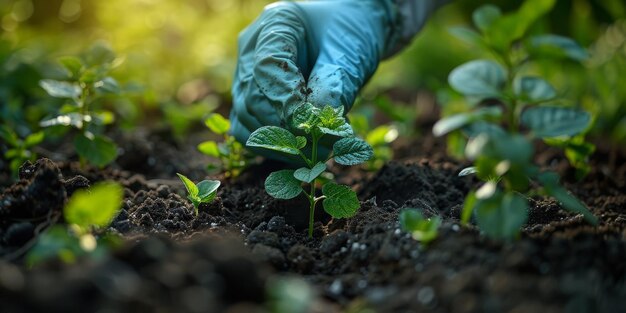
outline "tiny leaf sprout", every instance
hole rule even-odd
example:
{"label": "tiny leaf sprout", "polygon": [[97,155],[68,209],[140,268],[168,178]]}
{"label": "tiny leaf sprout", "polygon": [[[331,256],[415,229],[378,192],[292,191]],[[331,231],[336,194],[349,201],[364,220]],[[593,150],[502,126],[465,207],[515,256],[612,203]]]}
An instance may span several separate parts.
{"label": "tiny leaf sprout", "polygon": [[185,176],[179,173],[177,173],[178,176],[183,183],[187,191],[187,198],[191,201],[194,206],[195,210],[195,214],[197,217],[199,213],[198,209],[201,203],[208,203],[212,202],[215,198],[217,194],[217,190],[221,184],[220,181],[214,180],[204,180],[196,184],[189,179]]}

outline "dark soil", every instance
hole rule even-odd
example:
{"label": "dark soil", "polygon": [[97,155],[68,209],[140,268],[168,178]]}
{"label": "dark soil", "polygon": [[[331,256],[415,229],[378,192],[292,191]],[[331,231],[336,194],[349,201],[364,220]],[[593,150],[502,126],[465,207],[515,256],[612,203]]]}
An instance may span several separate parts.
{"label": "dark soil", "polygon": [[[46,159],[22,167],[21,180],[0,193],[0,256],[0,297],[2,312],[268,312],[268,292],[273,278],[292,274],[309,282],[316,292],[312,312],[361,312],[367,308],[375,312],[626,312],[626,153],[619,151],[612,164],[605,163],[613,152],[599,150],[591,161],[594,171],[579,183],[560,153],[543,147],[538,162],[561,173],[567,188],[586,203],[601,222],[596,228],[585,223],[581,217],[563,211],[556,201],[536,196],[531,199],[530,219],[518,241],[506,243],[486,239],[476,227],[459,225],[459,215],[465,194],[477,183],[470,178],[458,178],[457,173],[465,165],[446,157],[443,141],[425,136],[418,141],[396,147],[400,161],[389,163],[375,174],[336,167],[333,171],[340,181],[356,187],[363,206],[352,219],[333,220],[318,208],[314,238],[306,238],[306,199],[279,201],[268,196],[263,189],[263,179],[277,164],[269,162],[253,167],[236,181],[224,181],[215,202],[201,207],[197,218],[191,205],[185,198],[182,185],[172,177],[177,170],[202,179],[203,165],[187,162],[195,153],[177,153],[178,144],[163,142],[155,149],[141,139],[129,139],[125,146],[135,149],[107,171],[82,168],[72,161],[53,162]],[[55,261],[26,270],[22,255],[51,224],[63,221],[60,212],[71,193],[101,180],[114,180],[126,187],[123,208],[109,229],[126,239],[121,248],[102,260],[82,259],[70,265]],[[427,216],[441,216],[444,221],[438,238],[426,248],[398,229],[398,210],[408,207],[420,208]]]}

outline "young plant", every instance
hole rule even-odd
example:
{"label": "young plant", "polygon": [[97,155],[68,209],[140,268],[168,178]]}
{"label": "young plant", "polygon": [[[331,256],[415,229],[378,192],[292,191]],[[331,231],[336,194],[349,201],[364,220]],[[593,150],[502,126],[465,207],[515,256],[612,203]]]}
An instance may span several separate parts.
{"label": "young plant", "polygon": [[3,124],[0,128],[0,137],[3,141],[2,145],[6,145],[6,150],[4,153],[5,160],[9,161],[9,168],[11,169],[12,175],[16,180],[18,177],[20,166],[26,161],[32,161],[34,162],[37,156],[31,149],[42,142],[44,138],[44,132],[39,132],[33,133],[22,139],[13,131]]}
{"label": "young plant", "polygon": [[[542,173],[532,162],[534,153],[531,139],[542,139],[548,144],[563,147],[572,164],[584,168],[586,159],[593,150],[593,146],[585,142],[581,134],[591,125],[591,115],[584,111],[554,105],[560,99],[554,87],[541,77],[519,75],[526,64],[533,59],[557,56],[579,61],[586,57],[586,51],[569,38],[552,35],[542,35],[526,38],[526,31],[534,21],[551,8],[555,1],[529,0],[524,3],[520,11],[504,16],[496,6],[488,5],[479,8],[473,15],[475,23],[481,34],[469,29],[457,28],[453,30],[454,34],[485,48],[495,55],[499,63],[491,60],[475,60],[459,66],[450,73],[449,82],[452,87],[466,97],[468,112],[450,116],[441,120],[434,125],[433,132],[437,136],[462,132],[469,138],[465,151],[466,156],[474,162],[474,166],[463,170],[459,175],[477,174],[478,178],[485,182],[478,190],[469,194],[465,201],[462,220],[468,222],[473,212],[481,229],[489,236],[501,239],[513,239],[527,220],[528,203],[523,194],[530,191],[532,179],[542,185],[544,193],[555,198],[562,203],[563,208],[583,215],[588,222],[595,224],[597,220],[580,201],[566,192],[558,183],[558,175],[550,172]],[[501,128],[500,124],[507,124],[508,131]]]}
{"label": "young plant", "polygon": [[201,203],[208,203],[212,202],[216,198],[217,190],[221,184],[220,181],[214,180],[204,180],[196,184],[194,183],[184,175],[177,173],[178,176],[183,183],[188,193],[187,198],[191,201],[194,206],[195,210],[195,214],[197,217],[199,213],[198,209]]}
{"label": "young plant", "polygon": [[106,254],[110,245],[116,241],[108,236],[95,236],[108,226],[120,209],[123,198],[123,189],[119,184],[111,183],[101,183],[95,185],[88,190],[80,190],[75,192],[70,199],[64,209],[63,216],[67,226],[57,225],[53,226],[46,232],[39,237],[37,242],[27,255],[27,262],[31,266],[51,258],[59,258],[66,262],[73,262],[77,257],[87,255],[98,257]]}
{"label": "young plant", "polygon": [[[246,144],[248,147],[266,149],[302,159],[307,166],[294,170],[286,169],[271,173],[265,181],[265,188],[268,194],[277,199],[292,199],[304,192],[309,201],[309,223],[308,234],[311,238],[313,234],[314,216],[315,207],[318,201],[323,200],[323,209],[334,218],[347,218],[353,216],[360,206],[356,193],[346,186],[340,185],[333,182],[328,182],[322,186],[322,196],[316,196],[316,183],[318,179],[327,169],[326,163],[331,159],[342,165],[355,165],[369,160],[373,153],[371,146],[364,141],[355,137],[352,129],[343,116],[343,107],[335,108],[328,106],[318,108],[309,103],[305,103],[297,108],[293,113],[290,123],[291,129],[295,132],[301,132],[305,136],[298,136],[286,129],[276,126],[265,126],[258,129],[251,134]],[[320,148],[320,141],[323,136],[328,136],[332,139],[340,138],[333,144],[332,153],[326,157],[320,157],[323,153]],[[302,183],[309,184],[309,193],[303,188]]]}
{"label": "young plant", "polygon": [[362,114],[351,114],[349,118],[355,133],[364,138],[367,143],[372,146],[373,152],[372,158],[366,162],[365,168],[369,171],[375,171],[379,169],[388,161],[392,159],[393,155],[393,151],[390,144],[398,138],[398,129],[393,125],[381,125],[373,129],[370,128],[370,124],[366,115]]}
{"label": "young plant", "polygon": [[252,157],[244,147],[232,136],[228,134],[230,127],[230,121],[221,115],[213,112],[205,121],[206,126],[215,134],[223,136],[223,142],[218,143],[214,141],[205,141],[198,145],[198,150],[204,154],[219,159],[221,164],[217,165],[209,163],[208,170],[219,170],[224,172],[226,177],[236,178],[249,164]]}
{"label": "young plant", "polygon": [[114,114],[109,111],[98,109],[101,102],[105,97],[120,94],[120,88],[116,80],[109,75],[110,71],[119,63],[114,53],[106,47],[99,45],[93,48],[86,54],[81,57],[65,57],[58,60],[66,73],[62,79],[45,79],[40,81],[40,85],[51,97],[63,99],[65,102],[60,109],[60,115],[50,119],[46,119],[40,122],[40,126],[44,127],[61,126],[69,129],[74,128],[79,131],[74,138],[74,147],[82,162],[86,161],[101,168],[116,159],[118,154],[116,144],[109,138],[103,135],[103,127],[114,122]]}
{"label": "young plant", "polygon": [[442,222],[440,217],[436,216],[429,219],[424,218],[420,210],[412,208],[402,209],[399,215],[399,219],[401,230],[410,233],[413,239],[421,242],[425,245],[427,245],[432,241],[438,237],[438,229]]}

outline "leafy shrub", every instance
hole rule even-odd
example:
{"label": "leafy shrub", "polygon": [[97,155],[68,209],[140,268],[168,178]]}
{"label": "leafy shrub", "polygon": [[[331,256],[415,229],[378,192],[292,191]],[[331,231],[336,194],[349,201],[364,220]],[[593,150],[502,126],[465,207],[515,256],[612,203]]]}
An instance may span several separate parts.
{"label": "leafy shrub", "polygon": [[[484,5],[473,13],[474,23],[481,33],[465,28],[456,28],[452,30],[455,35],[493,53],[497,60],[474,60],[459,66],[449,74],[449,84],[466,97],[467,112],[453,115],[442,119],[433,126],[433,133],[438,136],[461,132],[470,138],[465,148],[465,155],[474,162],[474,166],[463,170],[460,175],[475,174],[486,183],[466,197],[462,219],[466,222],[475,214],[476,220],[483,231],[492,238],[513,239],[528,217],[528,202],[523,194],[531,189],[531,180],[537,181],[546,195],[552,196],[561,202],[564,208],[583,215],[588,222],[595,224],[597,220],[578,199],[572,196],[559,185],[557,173],[542,172],[532,162],[534,153],[531,139],[543,139],[547,144],[563,148],[571,163],[584,174],[588,169],[586,159],[594,150],[594,146],[584,141],[582,134],[590,127],[592,118],[589,113],[581,110],[557,106],[559,95],[553,86],[541,77],[519,74],[527,63],[535,59],[556,57],[577,61],[585,60],[587,52],[571,39],[554,35],[526,36],[527,30],[536,19],[551,8],[555,1],[539,1],[531,0],[525,2],[519,11],[504,16],[494,5]],[[501,128],[502,124],[508,124],[508,131]]]}
{"label": "leafy shrub", "polygon": [[[328,106],[318,108],[309,103],[305,103],[297,108],[291,118],[290,127],[295,132],[301,132],[305,136],[298,136],[286,129],[276,126],[265,126],[258,129],[251,134],[246,144],[248,147],[265,149],[279,152],[283,154],[301,158],[307,166],[294,170],[286,169],[271,173],[265,181],[265,188],[268,194],[277,199],[292,199],[304,192],[309,201],[309,224],[308,235],[312,238],[313,231],[315,206],[318,201],[323,200],[323,209],[334,218],[347,218],[353,216],[360,206],[356,193],[346,186],[340,185],[333,182],[328,182],[322,186],[322,196],[316,196],[316,183],[318,179],[327,169],[326,163],[331,159],[342,165],[355,165],[369,160],[373,155],[372,147],[363,140],[355,137],[352,129],[343,116],[343,107],[335,108]],[[320,139],[326,135],[338,140],[333,145],[332,154],[321,158]],[[309,193],[302,187],[303,183],[310,184]]]}
{"label": "leafy shrub", "polygon": [[4,153],[4,158],[9,161],[9,167],[14,178],[18,178],[19,169],[25,161],[35,161],[37,155],[30,149],[42,142],[45,136],[43,132],[32,133],[23,139],[19,138],[18,135],[6,126],[2,125],[0,128],[0,137],[3,141],[3,145],[7,145],[6,150]]}

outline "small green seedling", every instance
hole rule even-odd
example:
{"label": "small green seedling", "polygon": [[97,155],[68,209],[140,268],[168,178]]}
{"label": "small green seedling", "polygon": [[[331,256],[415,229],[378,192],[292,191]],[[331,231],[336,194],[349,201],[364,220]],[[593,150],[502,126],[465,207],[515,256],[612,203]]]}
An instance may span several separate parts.
{"label": "small green seedling", "polygon": [[[331,159],[342,165],[354,165],[362,163],[370,159],[373,153],[371,146],[364,141],[355,137],[352,129],[343,116],[343,107],[335,108],[328,106],[319,109],[308,102],[296,108],[290,122],[291,129],[295,132],[301,132],[305,136],[298,136],[286,129],[276,126],[265,126],[258,129],[251,134],[246,144],[248,147],[266,149],[301,158],[307,165],[296,170],[286,169],[271,173],[265,181],[265,188],[268,194],[277,199],[292,199],[304,192],[309,201],[309,222],[308,235],[312,238],[313,232],[315,206],[318,201],[323,200],[323,209],[334,218],[347,218],[354,215],[360,206],[356,193],[348,187],[330,181],[322,186],[322,196],[316,196],[316,183],[318,179],[327,169],[326,163]],[[334,143],[332,152],[328,157],[319,159],[321,153],[319,145],[321,139],[324,135],[335,138],[341,138]],[[309,192],[303,189],[302,183],[309,184]]]}
{"label": "small green seedling", "polygon": [[45,79],[40,81],[40,86],[52,97],[66,100],[60,109],[60,115],[40,122],[41,127],[54,127],[74,128],[79,131],[74,138],[74,146],[81,161],[85,161],[102,168],[116,159],[118,154],[117,145],[109,138],[101,134],[105,126],[114,123],[114,114],[109,111],[96,109],[101,105],[101,101],[107,97],[119,95],[121,91],[117,81],[109,75],[110,71],[119,64],[118,59],[112,51],[101,45],[97,45],[81,57],[65,57],[58,60],[66,73],[64,79]]}
{"label": "small green seedling", "polygon": [[425,245],[427,245],[432,241],[438,237],[438,229],[442,222],[440,217],[436,216],[429,219],[424,218],[420,210],[412,208],[402,209],[399,215],[400,226],[402,230],[411,234],[414,239],[421,242]]}
{"label": "small green seedling", "polygon": [[226,177],[234,178],[238,176],[250,163],[252,156],[234,137],[228,134],[230,127],[230,121],[221,115],[213,112],[205,121],[206,126],[215,134],[223,136],[223,142],[218,143],[214,141],[205,141],[198,145],[198,150],[204,154],[219,159],[221,163],[219,166],[212,164],[208,166],[208,170],[220,170],[224,172]]}
{"label": "small green seedling", "polygon": [[32,148],[42,142],[44,138],[44,132],[39,132],[33,133],[27,136],[23,139],[20,139],[18,135],[6,126],[2,125],[0,128],[0,137],[3,141],[3,145],[6,145],[6,150],[4,153],[4,158],[9,161],[9,168],[11,169],[12,175],[17,180],[19,173],[19,169],[24,162],[29,161],[34,161],[37,157],[36,153],[32,152]]}
{"label": "small green seedling", "polygon": [[199,213],[198,210],[200,203],[208,203],[212,202],[215,198],[217,194],[217,190],[221,184],[220,181],[214,180],[204,180],[196,184],[194,183],[184,175],[177,173],[178,177],[180,178],[184,185],[188,193],[187,198],[191,201],[194,206],[195,210],[195,214],[197,217]]}
{"label": "small green seedling", "polygon": [[[498,8],[492,5],[485,5],[474,12],[474,23],[481,33],[465,28],[452,29],[453,34],[488,50],[495,56],[498,62],[490,60],[477,60],[466,63],[453,70],[449,76],[449,84],[466,98],[467,112],[453,115],[441,120],[434,125],[433,132],[436,136],[462,133],[469,137],[465,150],[466,157],[474,162],[474,166],[461,171],[460,176],[475,174],[485,183],[477,190],[466,197],[461,219],[467,223],[474,213],[477,223],[488,236],[495,238],[509,240],[518,236],[520,228],[527,222],[529,203],[524,195],[533,187],[531,180],[537,181],[546,195],[554,197],[562,203],[563,208],[582,215],[590,224],[596,224],[597,220],[579,200],[569,194],[559,185],[557,173],[542,172],[532,162],[534,153],[531,139],[541,139],[548,144],[563,148],[571,163],[585,172],[587,158],[593,151],[593,145],[585,142],[582,134],[589,128],[592,120],[590,114],[581,110],[556,106],[561,99],[553,86],[541,77],[521,74],[529,61],[540,58],[558,57],[580,62],[586,58],[587,52],[571,39],[554,35],[542,35],[526,38],[526,33],[531,24],[554,5],[554,0],[530,0],[525,2],[519,12],[503,15]],[[508,130],[501,128],[502,124],[508,124]]]}
{"label": "small green seedling", "polygon": [[58,258],[71,264],[77,257],[87,255],[97,257],[105,255],[111,245],[115,243],[115,238],[108,236],[96,236],[109,225],[121,207],[123,196],[123,188],[117,183],[101,183],[95,185],[88,190],[80,190],[75,192],[70,199],[64,209],[63,214],[67,226],[58,225],[52,226],[49,230],[39,237],[37,243],[29,252],[27,256],[27,262],[31,266],[51,258]]}

